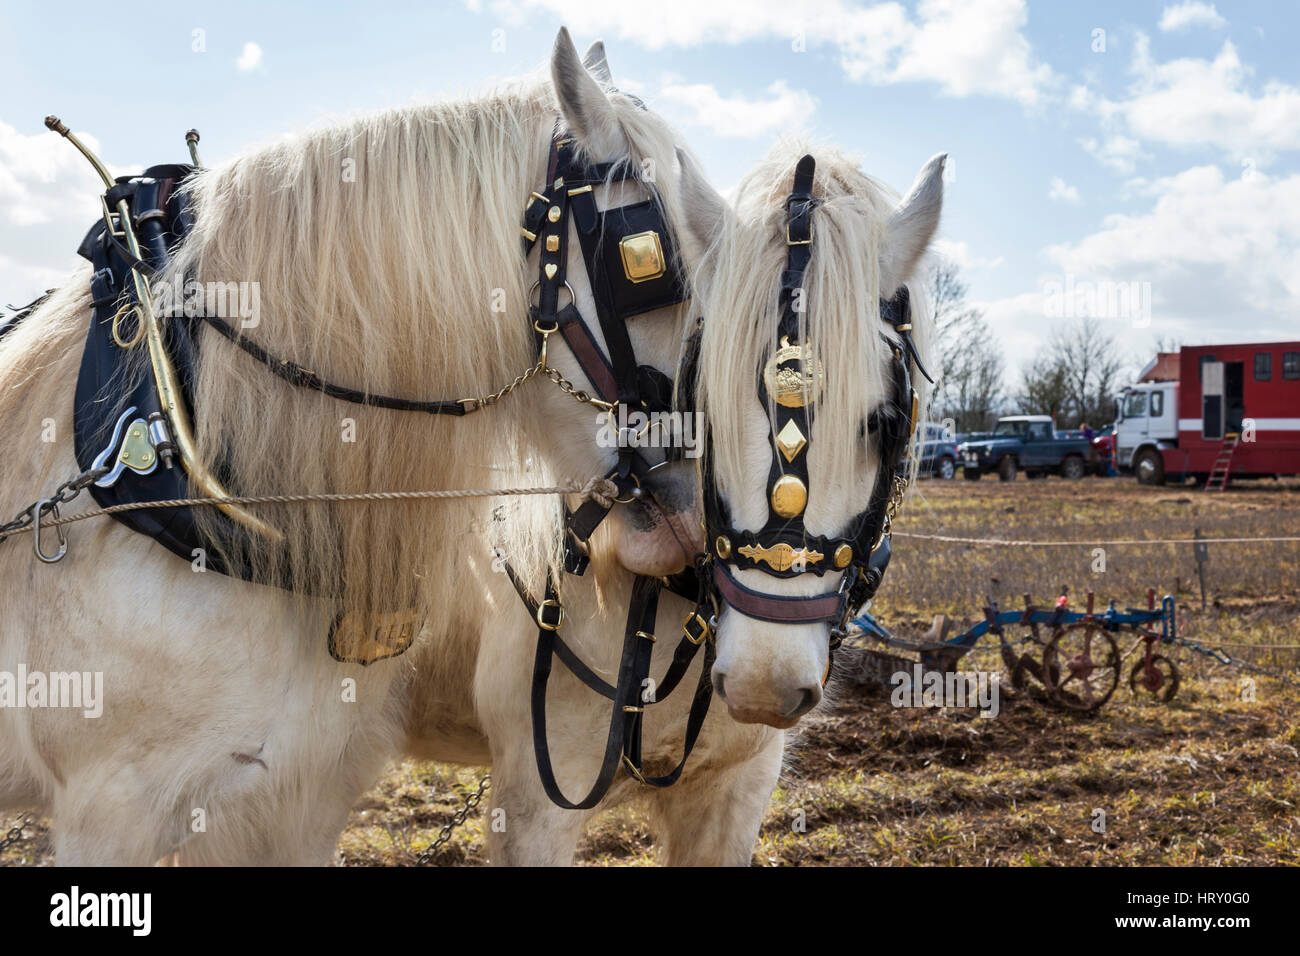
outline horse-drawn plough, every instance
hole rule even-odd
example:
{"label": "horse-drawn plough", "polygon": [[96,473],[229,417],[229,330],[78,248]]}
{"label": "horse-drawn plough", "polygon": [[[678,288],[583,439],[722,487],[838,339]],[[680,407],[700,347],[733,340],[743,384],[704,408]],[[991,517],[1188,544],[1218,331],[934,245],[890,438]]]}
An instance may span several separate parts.
{"label": "horse-drawn plough", "polygon": [[956,637],[947,637],[951,622],[945,617],[937,617],[934,628],[919,642],[896,637],[865,611],[851,621],[860,633],[892,649],[917,654],[914,660],[875,650],[865,650],[869,670],[880,681],[899,671],[911,672],[919,662],[923,672],[956,673],[958,662],[987,635],[995,635],[1013,687],[1022,691],[1033,681],[1043,686],[1049,701],[1067,710],[1085,713],[1095,712],[1111,698],[1128,666],[1127,679],[1132,692],[1165,704],[1175,697],[1181,680],[1175,660],[1157,650],[1164,645],[1183,646],[1227,665],[1238,664],[1221,651],[1180,637],[1175,599],[1167,594],[1157,608],[1154,589],[1148,591],[1146,608],[1117,609],[1113,600],[1101,614],[1094,611],[1094,593],[1088,592],[1085,611],[1071,610],[1065,590],[1050,609],[1035,605],[1026,593],[1023,611],[1000,611],[996,600],[988,597],[983,620]]}

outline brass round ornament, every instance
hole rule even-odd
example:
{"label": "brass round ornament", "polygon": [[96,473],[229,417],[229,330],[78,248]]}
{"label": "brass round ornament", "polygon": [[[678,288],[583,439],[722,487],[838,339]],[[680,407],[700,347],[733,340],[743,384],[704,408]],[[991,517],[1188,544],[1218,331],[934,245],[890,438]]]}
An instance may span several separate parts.
{"label": "brass round ornament", "polygon": [[771,503],[773,511],[782,518],[793,518],[802,512],[807,502],[807,489],[802,480],[794,475],[783,475],[773,486],[771,492]]}
{"label": "brass round ornament", "polygon": [[844,568],[848,566],[852,559],[853,555],[853,550],[851,546],[847,544],[842,544],[838,546],[833,554],[833,563],[836,568]]}
{"label": "brass round ornament", "polygon": [[764,370],[764,381],[766,389],[776,403],[784,407],[800,407],[814,403],[820,398],[825,382],[824,366],[806,346],[789,344],[788,339],[783,337],[779,348],[768,361]]}
{"label": "brass round ornament", "polygon": [[719,535],[715,542],[715,550],[718,556],[724,559],[729,557],[731,553],[731,541],[725,536]]}

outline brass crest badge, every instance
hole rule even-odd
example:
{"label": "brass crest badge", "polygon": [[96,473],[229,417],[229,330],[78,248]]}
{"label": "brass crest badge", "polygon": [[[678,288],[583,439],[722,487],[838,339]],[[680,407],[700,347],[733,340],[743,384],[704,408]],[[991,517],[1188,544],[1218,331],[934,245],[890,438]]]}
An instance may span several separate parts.
{"label": "brass crest badge", "polygon": [[780,346],[767,363],[764,370],[764,380],[767,391],[778,404],[784,407],[803,407],[818,401],[824,388],[825,376],[824,367],[807,346],[790,344],[787,337],[782,337]]}

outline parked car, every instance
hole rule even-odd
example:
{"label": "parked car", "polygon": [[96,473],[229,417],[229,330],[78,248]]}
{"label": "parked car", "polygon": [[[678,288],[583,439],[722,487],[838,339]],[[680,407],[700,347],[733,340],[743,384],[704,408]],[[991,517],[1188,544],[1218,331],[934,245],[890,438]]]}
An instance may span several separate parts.
{"label": "parked car", "polygon": [[964,476],[969,480],[978,480],[984,473],[996,473],[1002,481],[1014,480],[1018,470],[1025,470],[1027,477],[1039,477],[1055,473],[1073,481],[1097,470],[1098,456],[1092,444],[1084,438],[1066,438],[1056,432],[1048,415],[1025,415],[1000,418],[990,438],[966,442],[958,448],[964,463]]}
{"label": "parked car", "polygon": [[951,433],[942,424],[926,423],[921,437],[918,473],[922,475],[929,475],[947,480],[954,478],[960,459],[956,444]]}

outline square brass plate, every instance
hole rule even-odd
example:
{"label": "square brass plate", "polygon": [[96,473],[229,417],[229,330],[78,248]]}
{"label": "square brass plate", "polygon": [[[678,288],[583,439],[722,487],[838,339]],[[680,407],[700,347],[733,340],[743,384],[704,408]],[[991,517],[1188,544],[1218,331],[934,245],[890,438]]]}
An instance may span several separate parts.
{"label": "square brass plate", "polygon": [[620,251],[626,276],[634,284],[658,278],[667,271],[658,233],[652,230],[624,237],[620,243]]}

